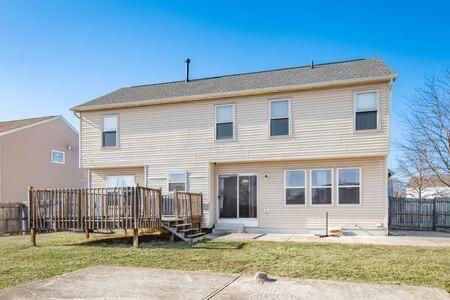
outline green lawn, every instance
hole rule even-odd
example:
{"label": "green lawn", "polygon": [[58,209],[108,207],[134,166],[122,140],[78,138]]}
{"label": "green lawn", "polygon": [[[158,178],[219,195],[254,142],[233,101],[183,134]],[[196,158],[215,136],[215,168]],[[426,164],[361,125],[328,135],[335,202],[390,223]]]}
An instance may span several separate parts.
{"label": "green lawn", "polygon": [[397,283],[435,287],[440,287],[450,291],[450,248],[391,247],[385,246],[298,243],[254,242],[226,242],[210,241],[189,245],[182,243],[172,243],[156,242],[148,243],[145,248],[136,249],[130,248],[131,242],[111,241],[111,236],[96,234],[92,235],[88,243],[82,234],[68,233],[55,233],[37,235],[38,247],[31,247],[30,236],[21,236],[0,238],[0,289],[9,287],[33,280],[46,278],[94,265],[131,266],[188,270],[198,270],[235,273],[263,271],[271,275],[299,278],[322,279],[382,283]]}

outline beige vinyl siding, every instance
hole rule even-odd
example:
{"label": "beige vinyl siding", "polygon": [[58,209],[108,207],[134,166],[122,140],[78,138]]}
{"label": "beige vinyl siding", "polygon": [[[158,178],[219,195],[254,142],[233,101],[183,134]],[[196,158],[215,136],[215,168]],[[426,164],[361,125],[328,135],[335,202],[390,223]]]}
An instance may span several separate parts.
{"label": "beige vinyl siding", "polygon": [[130,168],[116,168],[98,169],[94,169],[90,170],[90,188],[102,188],[107,187],[107,177],[110,176],[135,175],[135,182],[141,186],[145,186],[144,167],[134,167]]}
{"label": "beige vinyl siding", "polygon": [[[388,149],[388,131],[390,86],[388,82],[381,84],[341,88],[313,90],[291,93],[265,95],[227,99],[206,100],[100,111],[85,112],[81,113],[81,128],[82,166],[86,168],[144,166],[148,168],[147,182],[149,187],[167,189],[167,173],[171,171],[187,171],[189,175],[188,190],[194,192],[202,192],[207,208],[212,188],[210,178],[209,163],[224,161],[268,160],[387,155]],[[378,89],[380,97],[380,130],[368,133],[355,133],[353,129],[353,111],[354,91]],[[290,98],[292,111],[291,117],[292,137],[269,138],[269,99]],[[215,104],[234,103],[236,111],[235,122],[236,141],[215,142]],[[117,114],[119,118],[119,149],[102,149],[101,141],[102,115]],[[211,224],[213,217],[206,212],[205,221]]]}
{"label": "beige vinyl siding", "polygon": [[[301,231],[320,229],[324,228],[325,218],[325,213],[329,211],[329,226],[337,226],[353,230],[366,229],[370,230],[383,229],[376,225],[385,222],[386,198],[387,193],[385,183],[385,159],[381,156],[372,158],[315,160],[267,162],[215,164],[214,173],[214,194],[218,194],[217,189],[217,175],[224,174],[257,173],[257,183],[258,227],[273,228],[281,228]],[[361,197],[359,205],[337,205],[337,177],[336,173],[338,167],[361,167]],[[333,168],[333,190],[332,205],[311,205],[311,185],[310,170],[317,168]],[[284,170],[290,169],[306,169],[306,206],[284,205]],[[217,220],[217,197],[213,197],[214,216]]]}

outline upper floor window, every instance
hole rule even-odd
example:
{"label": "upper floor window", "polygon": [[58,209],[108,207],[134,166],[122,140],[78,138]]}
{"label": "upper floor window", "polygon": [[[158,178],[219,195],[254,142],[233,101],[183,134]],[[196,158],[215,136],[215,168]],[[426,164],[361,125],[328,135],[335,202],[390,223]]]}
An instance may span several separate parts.
{"label": "upper floor window", "polygon": [[217,105],[216,108],[216,140],[225,140],[234,139],[234,107],[233,103],[228,105]]}
{"label": "upper floor window", "polygon": [[168,175],[168,191],[171,192],[175,191],[175,190],[179,192],[186,192],[187,190],[187,172],[170,172]]}
{"label": "upper floor window", "polygon": [[317,169],[315,170],[311,170],[311,204],[332,204],[332,169]]}
{"label": "upper floor window", "polygon": [[107,176],[107,188],[117,188],[128,187],[132,187],[136,186],[135,177],[134,175],[119,175],[117,176]]}
{"label": "upper floor window", "polygon": [[103,116],[102,123],[103,121],[102,128],[102,146],[105,147],[117,147],[118,143],[117,144],[118,136],[118,117],[115,115],[111,115],[109,116]]}
{"label": "upper floor window", "polygon": [[289,125],[289,121],[290,109],[289,100],[271,100],[270,103],[270,136],[282,136],[289,135],[290,131]]}
{"label": "upper floor window", "polygon": [[61,164],[65,164],[65,153],[61,151],[53,150],[51,150],[51,159],[52,163]]}
{"label": "upper floor window", "polygon": [[337,168],[338,178],[338,204],[360,204],[360,168]]}
{"label": "upper floor window", "polygon": [[378,119],[378,91],[368,91],[366,92],[359,92],[355,93],[355,130],[360,130],[377,129]]}
{"label": "upper floor window", "polygon": [[305,189],[306,183],[305,174],[305,170],[285,170],[285,204],[288,205],[298,204],[305,205]]}

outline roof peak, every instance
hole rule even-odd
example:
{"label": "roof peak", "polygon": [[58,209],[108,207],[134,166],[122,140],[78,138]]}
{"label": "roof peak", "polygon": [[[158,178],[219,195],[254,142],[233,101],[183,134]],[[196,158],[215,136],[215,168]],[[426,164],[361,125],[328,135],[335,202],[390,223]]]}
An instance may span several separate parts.
{"label": "roof peak", "polygon": [[[272,72],[289,70],[296,69],[307,68],[311,68],[311,64],[307,64],[309,65],[304,65],[289,67],[262,70],[258,71],[254,71],[238,73],[228,74],[213,76],[191,79],[187,82],[185,80],[181,80],[162,82],[146,84],[129,86],[123,88],[135,88],[151,86],[168,84],[186,82],[187,84],[193,82],[205,80],[216,79],[227,77],[237,76],[244,75],[258,74],[268,72]],[[322,66],[337,64],[353,62],[368,60],[376,60],[376,58],[357,58],[355,59],[343,60],[327,62],[323,63],[314,63],[314,68]]]}
{"label": "roof peak", "polygon": [[382,80],[391,80],[396,78],[396,74],[380,58],[372,58],[368,59],[357,59],[324,63],[318,64],[284,68],[200,78],[191,80],[189,82],[181,81],[166,82],[132,86],[122,88],[72,108],[73,111],[83,111],[132,106],[151,105],[163,101],[175,101],[195,99],[209,99],[221,97],[229,97],[246,94],[247,95],[275,91],[279,92],[295,89],[315,88],[330,85],[336,86],[346,83],[364,82]]}
{"label": "roof peak", "polygon": [[11,122],[28,121],[40,119],[48,119],[58,117],[57,115],[48,115],[50,116],[33,117],[28,118],[14,119],[10,120],[0,121],[0,124],[5,123]]}

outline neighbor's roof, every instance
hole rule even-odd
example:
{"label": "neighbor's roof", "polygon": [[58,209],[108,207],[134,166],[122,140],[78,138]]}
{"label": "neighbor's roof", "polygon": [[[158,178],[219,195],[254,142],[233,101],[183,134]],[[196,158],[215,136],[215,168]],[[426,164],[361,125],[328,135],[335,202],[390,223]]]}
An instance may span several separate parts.
{"label": "neighbor's roof", "polygon": [[301,87],[315,84],[319,85],[336,84],[343,82],[363,80],[375,80],[380,77],[389,78],[395,78],[396,74],[380,59],[360,59],[356,60],[320,64],[316,64],[313,68],[306,66],[239,74],[189,80],[189,82],[181,81],[135,86],[122,88],[113,92],[72,108],[73,111],[78,111],[126,106],[148,105],[159,100],[200,96],[211,96],[230,95],[251,90],[262,91],[277,88]]}
{"label": "neighbor's roof", "polygon": [[42,117],[33,118],[25,119],[15,120],[0,122],[0,133],[20,128],[26,126],[30,125],[50,119],[55,118],[55,116],[46,116]]}

